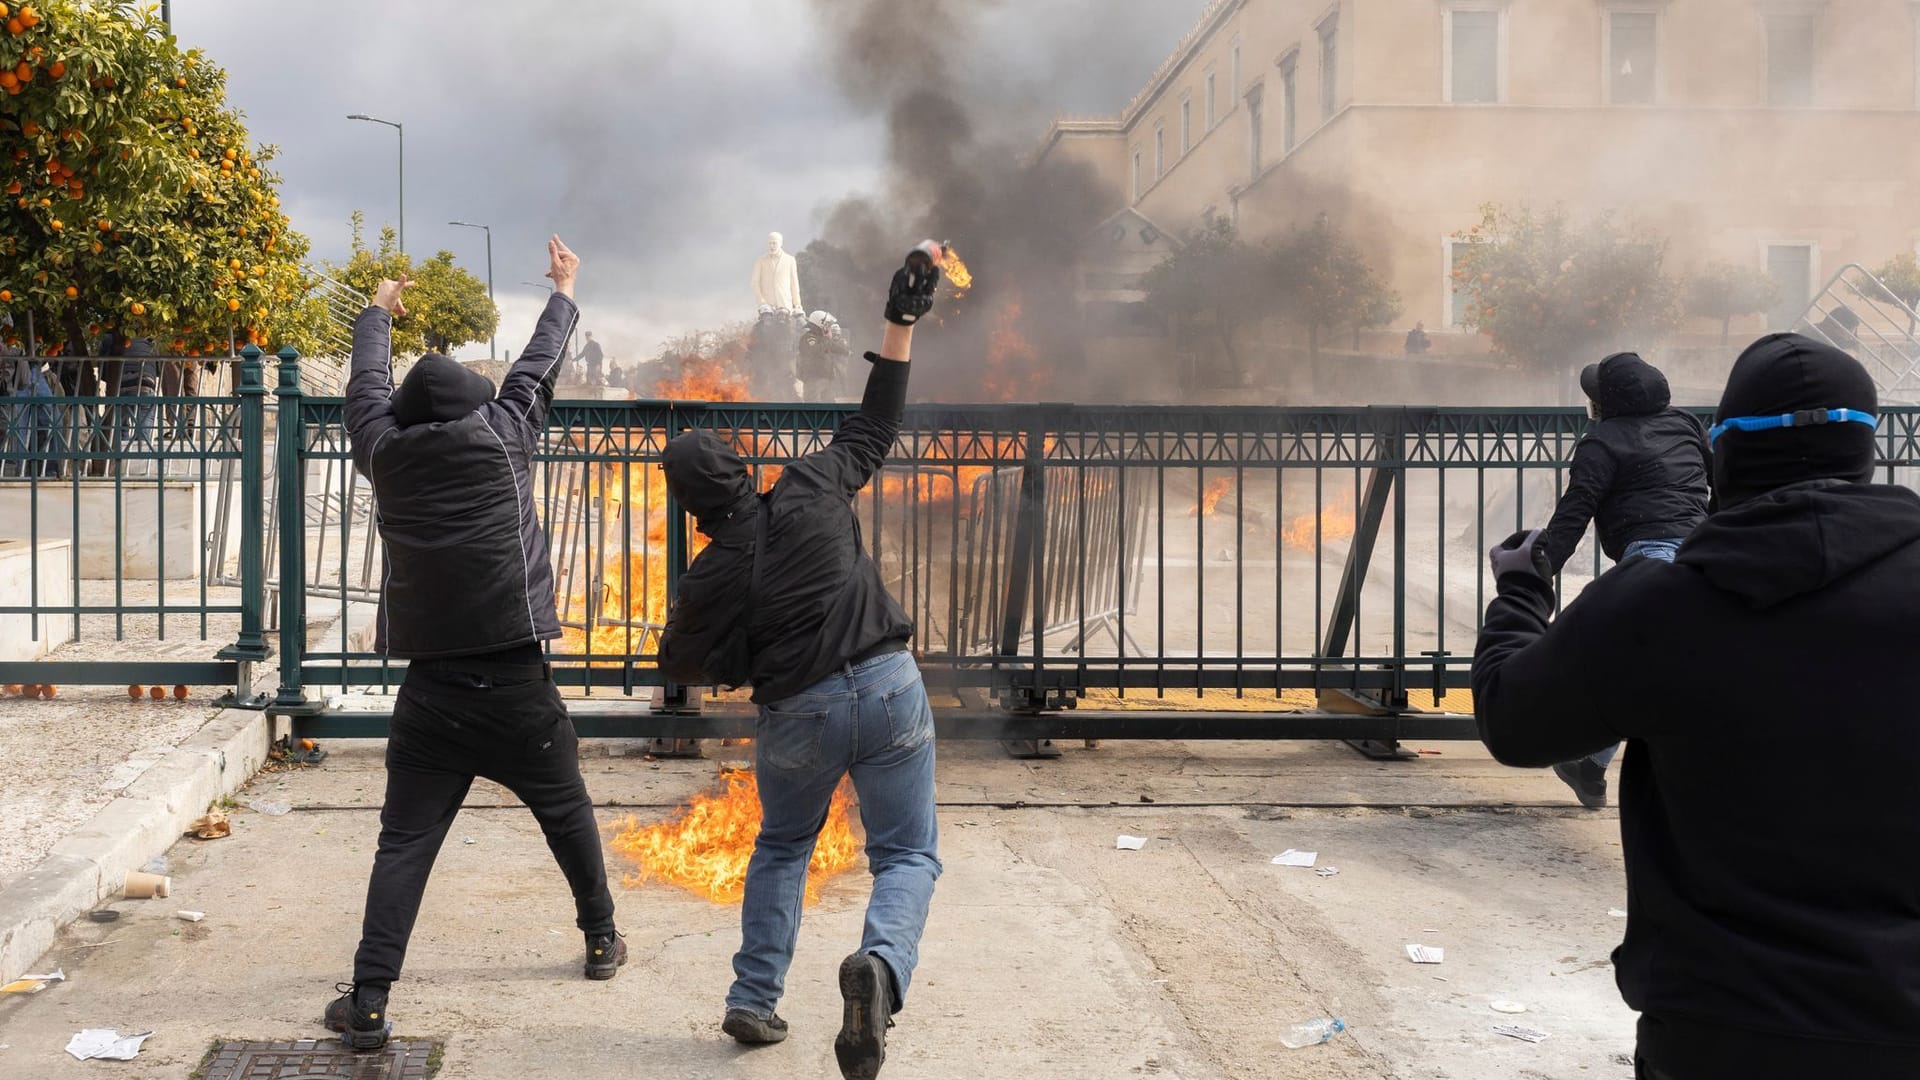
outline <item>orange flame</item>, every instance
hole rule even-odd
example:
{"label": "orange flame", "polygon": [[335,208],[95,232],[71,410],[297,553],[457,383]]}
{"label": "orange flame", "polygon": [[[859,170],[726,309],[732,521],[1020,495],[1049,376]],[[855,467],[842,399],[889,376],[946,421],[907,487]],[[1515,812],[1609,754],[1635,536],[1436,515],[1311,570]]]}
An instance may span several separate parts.
{"label": "orange flame", "polygon": [[[611,844],[615,851],[635,862],[635,869],[622,878],[628,888],[659,881],[678,886],[715,903],[736,904],[743,898],[746,873],[761,821],[757,779],[752,771],[723,771],[724,789],[718,793],[697,795],[673,820],[644,826],[632,816],[616,824]],[[850,824],[851,785],[845,778],[831,798],[829,811],[808,866],[805,902],[818,902],[825,880],[856,865],[860,846]]]}
{"label": "orange flame", "polygon": [[1294,550],[1311,552],[1315,550],[1316,544],[1347,539],[1354,535],[1356,524],[1355,514],[1350,505],[1329,504],[1320,511],[1301,514],[1290,518],[1281,529],[1281,540],[1286,547]]}
{"label": "orange flame", "polygon": [[988,350],[981,381],[989,400],[1009,402],[1033,397],[1045,383],[1038,351],[1019,330],[1023,308],[1022,299],[1016,295],[1006,301],[988,338]]}
{"label": "orange flame", "polygon": [[1200,500],[1189,512],[1189,517],[1201,517],[1213,515],[1219,504],[1232,488],[1232,477],[1222,477],[1208,483],[1200,496]]}
{"label": "orange flame", "polygon": [[944,248],[944,256],[940,264],[942,271],[954,289],[956,298],[962,297],[973,286],[973,275],[970,269],[953,248],[949,245]]}

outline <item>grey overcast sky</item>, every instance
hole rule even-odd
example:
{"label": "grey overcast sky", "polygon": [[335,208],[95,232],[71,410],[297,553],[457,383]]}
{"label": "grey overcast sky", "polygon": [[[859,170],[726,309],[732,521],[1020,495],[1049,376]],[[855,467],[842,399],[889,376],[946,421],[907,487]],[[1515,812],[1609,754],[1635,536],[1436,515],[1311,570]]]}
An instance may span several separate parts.
{"label": "grey overcast sky", "polygon": [[[501,350],[519,351],[543,298],[521,282],[542,279],[545,235],[557,231],[581,254],[583,320],[620,360],[651,356],[666,335],[752,316],[748,272],[770,229],[784,232],[791,252],[806,246],[833,202],[878,186],[884,153],[882,119],[841,96],[815,5],[839,0],[597,0],[537,3],[484,0],[173,0],[174,29],[184,45],[202,47],[230,73],[229,97],[246,115],[255,139],[279,144],[284,206],[321,258],[340,258],[349,246],[349,213],[363,208],[372,234],[396,218],[396,138],[391,129],[344,119],[360,112],[405,123],[406,132],[406,242],[417,258],[447,247],[478,275],[485,271],[485,237],[447,224],[455,219],[491,224]],[[1117,113],[1206,6],[1203,0],[970,0],[953,59],[981,103],[980,122],[1037,137],[1054,113]]]}

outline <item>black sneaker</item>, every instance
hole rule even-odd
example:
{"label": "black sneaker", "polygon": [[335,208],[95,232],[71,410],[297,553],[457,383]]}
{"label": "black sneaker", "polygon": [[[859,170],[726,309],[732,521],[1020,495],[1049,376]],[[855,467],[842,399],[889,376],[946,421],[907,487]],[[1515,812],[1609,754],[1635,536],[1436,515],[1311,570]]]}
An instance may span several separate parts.
{"label": "black sneaker", "polygon": [[1555,774],[1572,789],[1581,804],[1590,809],[1599,809],[1607,807],[1607,784],[1605,768],[1589,758],[1582,758],[1576,761],[1558,764],[1553,767]]}
{"label": "black sneaker", "polygon": [[892,995],[890,973],[881,959],[871,954],[857,953],[845,958],[839,970],[839,982],[844,1001],[843,1025],[835,1041],[835,1054],[844,1080],[875,1080],[885,1059],[886,1030],[892,1025]]}
{"label": "black sneaker", "polygon": [[587,978],[593,980],[611,980],[617,973],[618,967],[627,963],[628,949],[623,936],[617,931],[603,935],[587,935],[584,973]]}
{"label": "black sneaker", "polygon": [[753,1045],[775,1044],[784,1041],[788,1035],[788,1023],[776,1014],[762,1017],[748,1009],[736,1007],[727,1009],[722,1026],[723,1032],[742,1044]]}
{"label": "black sneaker", "polygon": [[386,1045],[393,1027],[387,1016],[387,989],[378,987],[357,987],[352,984],[343,983],[335,985],[340,996],[328,1004],[323,1015],[324,1027],[341,1034],[342,1042],[349,1048],[356,1051],[378,1050]]}

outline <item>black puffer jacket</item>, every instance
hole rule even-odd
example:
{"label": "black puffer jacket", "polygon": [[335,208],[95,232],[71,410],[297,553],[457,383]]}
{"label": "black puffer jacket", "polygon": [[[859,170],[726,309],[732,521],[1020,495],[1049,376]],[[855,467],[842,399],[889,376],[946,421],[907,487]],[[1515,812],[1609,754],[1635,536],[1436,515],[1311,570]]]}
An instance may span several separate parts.
{"label": "black puffer jacket", "polygon": [[386,560],[375,647],[396,658],[427,659],[490,653],[560,636],[547,543],[534,512],[530,455],[542,435],[566,341],[578,316],[572,300],[557,294],[550,299],[525,350],[507,373],[496,398],[490,381],[443,356],[431,355],[416,363],[397,392],[391,382],[390,315],[371,306],[358,317],[344,414],[356,466],[372,483]]}
{"label": "black puffer jacket", "polygon": [[[764,501],[756,499],[743,462],[729,447],[707,432],[690,432],[669,442],[663,461],[670,491],[711,540],[680,580],[660,649],[661,667],[674,681],[695,685],[713,681],[703,667],[738,619],[750,619],[753,701],[764,705],[790,697],[854,660],[905,646],[915,630],[911,621],[887,591],[871,556],[865,550],[852,500],[881,467],[901,425],[908,378],[908,364],[876,359],[860,410],[842,423],[829,446],[788,464]],[[746,610],[754,557],[755,520],[763,505],[770,513],[761,595],[756,610]]]}
{"label": "black puffer jacket", "polygon": [[1546,548],[1556,572],[1570,559],[1590,521],[1595,523],[1603,551],[1616,561],[1634,541],[1686,537],[1707,514],[1710,453],[1702,426],[1694,416],[1669,407],[1669,387],[1664,376],[1634,353],[1612,354],[1582,374],[1583,387],[1600,408],[1601,418],[1575,449],[1567,486],[1546,529]]}

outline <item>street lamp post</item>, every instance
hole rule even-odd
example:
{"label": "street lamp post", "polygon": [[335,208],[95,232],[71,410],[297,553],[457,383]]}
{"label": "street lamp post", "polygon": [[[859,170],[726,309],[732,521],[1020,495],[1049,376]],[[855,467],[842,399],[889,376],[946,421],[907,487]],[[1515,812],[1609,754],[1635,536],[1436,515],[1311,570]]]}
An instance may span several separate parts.
{"label": "street lamp post", "polygon": [[[555,289],[552,285],[543,283],[523,280],[520,284],[527,286],[545,289],[551,297]],[[563,347],[567,355],[570,359],[574,354],[573,344],[574,342],[573,331],[570,330],[569,338]]]}
{"label": "street lamp post", "polygon": [[398,231],[400,253],[405,254],[404,223],[404,129],[401,123],[382,119],[363,114],[350,114],[347,118],[351,120],[365,121],[389,126],[395,129],[398,136],[399,154],[399,180]]}
{"label": "street lamp post", "polygon": [[487,280],[489,300],[496,308],[496,327],[494,335],[490,337],[490,360],[496,358],[498,308],[494,298],[491,255],[491,237],[490,226],[459,221],[450,221],[449,225],[483,230],[486,234],[487,268]]}

